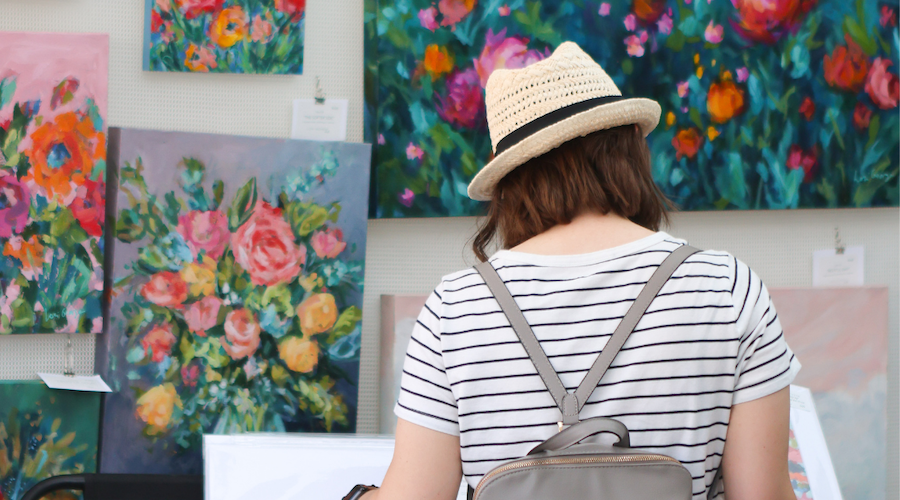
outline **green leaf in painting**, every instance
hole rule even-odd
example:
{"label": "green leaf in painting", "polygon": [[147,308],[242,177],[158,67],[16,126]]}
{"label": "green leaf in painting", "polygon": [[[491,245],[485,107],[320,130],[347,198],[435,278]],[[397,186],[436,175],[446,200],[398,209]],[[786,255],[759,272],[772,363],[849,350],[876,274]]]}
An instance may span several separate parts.
{"label": "green leaf in painting", "polygon": [[296,235],[300,237],[305,237],[323,225],[329,218],[329,210],[314,203],[292,202],[285,207],[286,217]]}
{"label": "green leaf in painting", "polygon": [[235,231],[248,220],[252,213],[257,201],[256,179],[252,178],[239,189],[235,195],[231,206],[228,210],[228,214],[229,228],[232,232]]}
{"label": "green leaf in painting", "polygon": [[1,109],[11,102],[16,90],[16,80],[15,76],[10,76],[0,80],[0,109]]}
{"label": "green leaf in painting", "polygon": [[355,306],[350,306],[341,313],[328,335],[326,343],[332,344],[342,337],[352,332],[362,318],[362,311]]}

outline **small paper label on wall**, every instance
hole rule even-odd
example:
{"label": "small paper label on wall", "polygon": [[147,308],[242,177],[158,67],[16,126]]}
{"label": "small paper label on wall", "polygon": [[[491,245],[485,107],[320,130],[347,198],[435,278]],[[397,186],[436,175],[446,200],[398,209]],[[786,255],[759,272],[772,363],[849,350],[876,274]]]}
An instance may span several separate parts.
{"label": "small paper label on wall", "polygon": [[313,99],[299,99],[293,101],[293,117],[291,138],[296,139],[323,141],[345,141],[347,132],[348,99],[328,99],[323,103],[319,104]]}
{"label": "small paper label on wall", "polygon": [[90,392],[112,392],[111,388],[103,381],[100,375],[86,376],[71,376],[59,374],[41,373],[36,373],[50,389],[57,389]]}
{"label": "small paper label on wall", "polygon": [[839,254],[833,249],[815,251],[813,255],[813,287],[819,287],[864,286],[864,247],[860,246],[846,247],[844,254]]}

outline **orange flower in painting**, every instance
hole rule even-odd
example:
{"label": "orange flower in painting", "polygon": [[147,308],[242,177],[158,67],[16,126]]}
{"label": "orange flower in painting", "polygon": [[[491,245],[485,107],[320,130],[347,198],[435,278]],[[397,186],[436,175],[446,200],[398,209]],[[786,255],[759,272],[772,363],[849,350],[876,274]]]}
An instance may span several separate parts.
{"label": "orange flower in painting", "polygon": [[632,0],[632,10],[637,18],[647,25],[654,24],[661,17],[667,6],[666,0]]}
{"label": "orange flower in painting", "polygon": [[217,63],[215,53],[205,47],[199,47],[192,43],[186,51],[184,64],[190,71],[197,72],[210,72],[208,70],[217,68]]}
{"label": "orange flower in painting", "polygon": [[225,8],[220,12],[217,18],[211,23],[208,33],[210,40],[223,48],[230,48],[240,41],[246,38],[248,33],[248,16],[240,6]]}
{"label": "orange flower in painting", "polygon": [[863,88],[869,68],[868,58],[859,46],[850,37],[846,36],[847,46],[836,46],[831,55],[824,56],[824,76],[827,83],[833,87],[854,93],[858,92]]}
{"label": "orange flower in painting", "polygon": [[279,356],[290,370],[301,373],[309,373],[317,366],[320,351],[318,346],[315,342],[307,338],[289,337],[279,344]]}
{"label": "orange flower in painting", "polygon": [[25,153],[30,159],[32,167],[23,180],[33,182],[44,189],[49,199],[59,195],[66,204],[72,201],[75,189],[82,184],[91,175],[95,161],[105,158],[106,141],[104,133],[96,130],[90,117],[72,112],[59,114],[52,122],[47,122],[39,127],[31,134],[32,146]]}
{"label": "orange flower in painting", "polygon": [[745,110],[745,102],[744,91],[733,82],[729,73],[726,72],[721,80],[712,84],[708,92],[707,99],[707,108],[712,120],[717,123],[724,123]]}
{"label": "orange flower in painting", "polygon": [[691,128],[680,130],[672,140],[672,144],[676,151],[676,159],[680,159],[684,156],[691,160],[695,157],[703,143],[703,138],[699,131],[692,126]]}
{"label": "orange flower in painting", "polygon": [[445,47],[441,47],[435,44],[431,44],[426,49],[423,64],[425,69],[430,75],[433,82],[443,74],[448,73],[453,69],[454,60]]}
{"label": "orange flower in painting", "polygon": [[21,262],[21,266],[20,270],[23,276],[28,280],[32,280],[37,276],[42,274],[45,248],[40,242],[37,236],[33,235],[27,241],[19,236],[15,236],[9,239],[5,244],[3,250],[3,255],[17,259]]}

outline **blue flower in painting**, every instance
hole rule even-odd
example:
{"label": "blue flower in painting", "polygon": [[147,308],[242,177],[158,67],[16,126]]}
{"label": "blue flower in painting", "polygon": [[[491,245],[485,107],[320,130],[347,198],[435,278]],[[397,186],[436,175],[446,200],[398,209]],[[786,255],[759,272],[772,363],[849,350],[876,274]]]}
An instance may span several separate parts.
{"label": "blue flower in painting", "polygon": [[138,264],[142,267],[152,272],[167,271],[180,271],[185,264],[193,261],[193,255],[183,237],[178,232],[172,232],[167,235],[156,242],[143,248],[139,252],[139,259]]}

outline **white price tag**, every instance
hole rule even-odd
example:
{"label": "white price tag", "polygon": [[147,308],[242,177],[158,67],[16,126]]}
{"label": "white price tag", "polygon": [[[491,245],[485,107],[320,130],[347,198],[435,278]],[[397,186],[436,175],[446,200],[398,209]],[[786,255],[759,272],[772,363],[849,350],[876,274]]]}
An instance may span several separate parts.
{"label": "white price tag", "polygon": [[864,248],[860,246],[846,247],[844,254],[839,254],[833,249],[815,251],[813,255],[813,287],[821,287],[864,286]]}
{"label": "white price tag", "polygon": [[323,141],[345,141],[347,132],[348,99],[327,99],[323,104],[317,104],[314,99],[299,99],[293,101],[293,118],[291,138],[296,139]]}
{"label": "white price tag", "polygon": [[38,375],[50,389],[57,389],[90,392],[112,392],[111,388],[103,381],[100,375],[86,376],[69,376],[60,374],[38,373]]}

